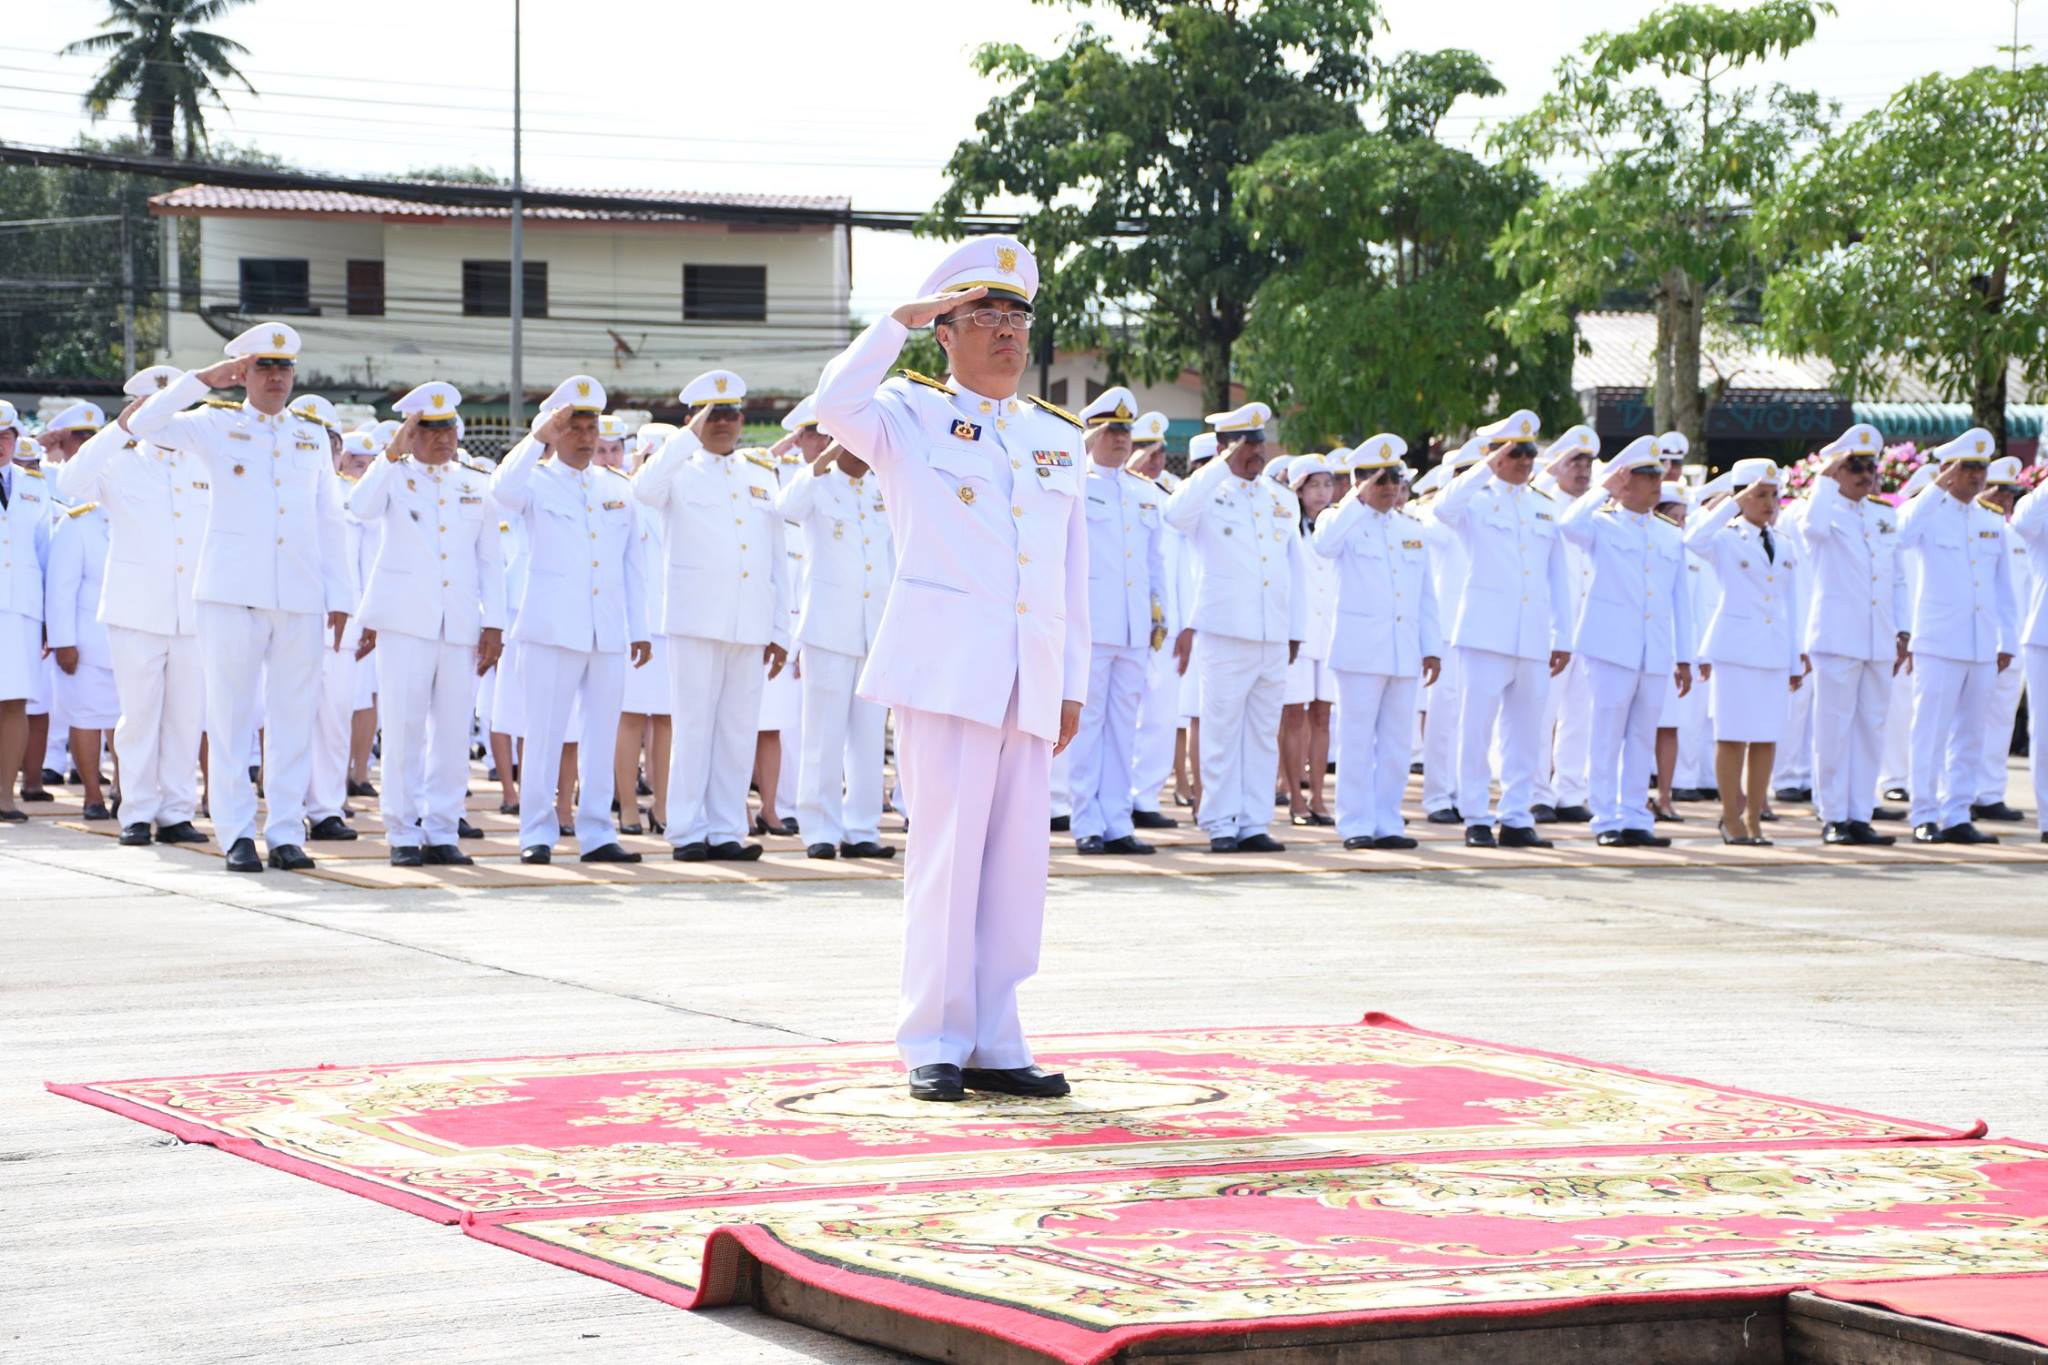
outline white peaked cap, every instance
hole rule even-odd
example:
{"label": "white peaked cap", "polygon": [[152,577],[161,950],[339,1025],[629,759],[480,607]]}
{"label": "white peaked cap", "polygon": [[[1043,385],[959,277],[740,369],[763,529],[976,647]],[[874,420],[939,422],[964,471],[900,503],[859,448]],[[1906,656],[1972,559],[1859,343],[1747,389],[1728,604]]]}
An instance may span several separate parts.
{"label": "white peaked cap", "polygon": [[180,378],[183,372],[174,365],[153,365],[137,372],[126,381],[123,388],[124,394],[131,397],[148,397]]}

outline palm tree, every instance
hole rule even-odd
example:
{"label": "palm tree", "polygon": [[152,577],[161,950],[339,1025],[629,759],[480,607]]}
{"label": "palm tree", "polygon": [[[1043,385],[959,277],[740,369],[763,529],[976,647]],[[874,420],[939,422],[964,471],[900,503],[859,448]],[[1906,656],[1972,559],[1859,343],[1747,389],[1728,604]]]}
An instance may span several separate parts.
{"label": "palm tree", "polygon": [[174,129],[182,116],[187,157],[207,142],[202,100],[224,105],[215,78],[238,80],[253,96],[256,92],[231,60],[248,52],[241,44],[197,26],[215,21],[250,0],[107,0],[110,12],[96,34],[65,46],[60,55],[107,53],[109,59],[83,100],[95,119],[104,116],[118,99],[130,101],[136,126],[146,132],[153,157],[168,160],[175,156]]}

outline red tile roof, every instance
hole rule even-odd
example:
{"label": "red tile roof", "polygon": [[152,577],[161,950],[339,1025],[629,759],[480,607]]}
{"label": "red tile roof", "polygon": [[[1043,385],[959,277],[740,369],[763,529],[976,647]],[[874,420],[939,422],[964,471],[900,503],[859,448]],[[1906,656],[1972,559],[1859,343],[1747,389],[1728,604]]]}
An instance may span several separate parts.
{"label": "red tile roof", "polygon": [[[151,197],[152,211],[169,215],[251,213],[269,215],[343,215],[426,221],[449,219],[507,219],[509,207],[433,203],[330,190],[239,188],[200,184],[185,186]],[[530,187],[534,191],[554,196],[583,194],[599,200],[646,200],[650,206],[644,210],[610,207],[526,206],[528,220],[581,221],[656,221],[690,218],[689,205],[727,210],[717,216],[728,219],[732,210],[843,212],[851,206],[845,197],[661,191],[638,189],[576,191]]]}

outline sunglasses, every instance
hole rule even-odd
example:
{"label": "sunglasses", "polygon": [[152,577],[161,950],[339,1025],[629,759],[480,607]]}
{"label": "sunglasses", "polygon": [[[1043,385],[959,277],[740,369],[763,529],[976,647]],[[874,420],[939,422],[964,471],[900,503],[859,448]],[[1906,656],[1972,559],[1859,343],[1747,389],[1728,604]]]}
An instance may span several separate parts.
{"label": "sunglasses", "polygon": [[707,420],[739,420],[743,417],[739,407],[731,405],[718,405],[712,407],[707,415]]}
{"label": "sunglasses", "polygon": [[260,358],[254,361],[255,367],[261,369],[295,369],[295,361],[288,358]]}
{"label": "sunglasses", "polygon": [[1849,457],[1842,466],[1845,473],[1867,473],[1874,472],[1878,466],[1875,457],[1863,456]]}

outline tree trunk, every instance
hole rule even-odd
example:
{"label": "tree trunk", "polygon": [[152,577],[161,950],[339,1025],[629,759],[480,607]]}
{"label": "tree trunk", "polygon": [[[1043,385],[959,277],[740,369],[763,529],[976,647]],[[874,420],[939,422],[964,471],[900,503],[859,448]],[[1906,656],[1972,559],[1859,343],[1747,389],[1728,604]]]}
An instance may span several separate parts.
{"label": "tree trunk", "polygon": [[1671,420],[1673,383],[1672,357],[1673,351],[1672,340],[1674,332],[1670,291],[1666,282],[1661,282],[1654,294],[1656,329],[1652,397],[1652,425],[1656,433],[1671,429]]}
{"label": "tree trunk", "polygon": [[1980,362],[1972,394],[1972,422],[1991,433],[1996,451],[2000,456],[2005,453],[2007,440],[2006,413],[2008,392],[2006,359],[2002,355]]}
{"label": "tree trunk", "polygon": [[1673,427],[1685,434],[1691,444],[1705,455],[1705,410],[1700,385],[1701,350],[1704,310],[1704,293],[1682,269],[1668,273],[1672,327],[1671,358],[1672,402],[1670,412]]}
{"label": "tree trunk", "polygon": [[167,102],[156,105],[149,110],[148,125],[152,158],[169,161],[175,159],[174,124],[174,107]]}
{"label": "tree trunk", "polygon": [[1211,336],[1202,342],[1200,354],[1200,373],[1205,411],[1212,413],[1224,412],[1232,406],[1230,400],[1231,366],[1233,343],[1230,339]]}

